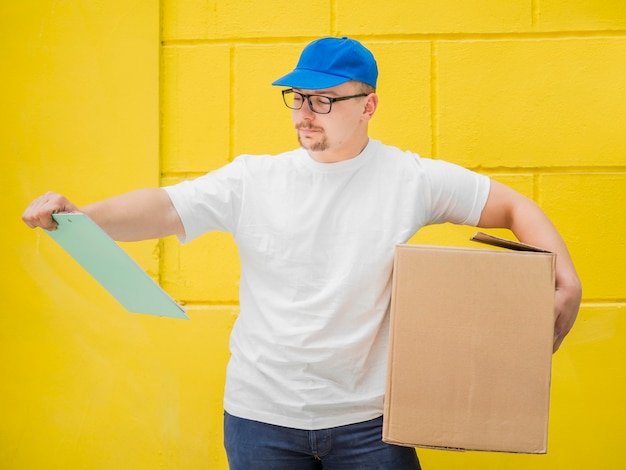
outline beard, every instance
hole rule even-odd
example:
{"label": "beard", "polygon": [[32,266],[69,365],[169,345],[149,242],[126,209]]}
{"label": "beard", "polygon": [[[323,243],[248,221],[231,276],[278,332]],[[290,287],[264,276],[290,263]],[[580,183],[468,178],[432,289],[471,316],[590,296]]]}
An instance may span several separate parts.
{"label": "beard", "polygon": [[303,138],[299,132],[297,132],[297,137],[300,145],[306,150],[315,152],[320,151],[324,151],[328,149],[328,141],[326,136],[322,128],[308,124],[296,124],[296,130],[305,129],[310,129],[319,131],[319,140],[314,140],[307,138]]}

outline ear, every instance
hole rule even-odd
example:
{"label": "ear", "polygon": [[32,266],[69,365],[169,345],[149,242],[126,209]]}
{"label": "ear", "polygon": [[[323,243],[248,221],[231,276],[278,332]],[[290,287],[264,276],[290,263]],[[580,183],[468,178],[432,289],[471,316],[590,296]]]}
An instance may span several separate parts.
{"label": "ear", "polygon": [[362,117],[363,120],[368,121],[372,118],[377,108],[378,104],[378,95],[375,93],[370,93],[366,98],[365,106],[364,107]]}

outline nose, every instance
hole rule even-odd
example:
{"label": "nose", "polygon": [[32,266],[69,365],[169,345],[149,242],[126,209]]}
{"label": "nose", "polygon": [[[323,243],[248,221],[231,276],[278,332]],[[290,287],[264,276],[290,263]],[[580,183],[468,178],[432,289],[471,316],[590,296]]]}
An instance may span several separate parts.
{"label": "nose", "polygon": [[307,100],[299,110],[293,110],[293,113],[299,113],[298,115],[303,119],[308,120],[306,121],[311,121],[315,119],[316,114],[312,111],[310,102]]}

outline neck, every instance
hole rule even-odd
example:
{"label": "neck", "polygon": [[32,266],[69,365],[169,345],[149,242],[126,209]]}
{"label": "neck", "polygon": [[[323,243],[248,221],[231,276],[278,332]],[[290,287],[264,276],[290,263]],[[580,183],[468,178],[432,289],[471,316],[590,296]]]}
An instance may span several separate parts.
{"label": "neck", "polygon": [[369,142],[369,137],[365,136],[364,138],[352,145],[337,149],[327,148],[323,150],[313,150],[309,148],[306,149],[310,157],[314,160],[320,163],[335,163],[352,159],[358,156],[365,148]]}

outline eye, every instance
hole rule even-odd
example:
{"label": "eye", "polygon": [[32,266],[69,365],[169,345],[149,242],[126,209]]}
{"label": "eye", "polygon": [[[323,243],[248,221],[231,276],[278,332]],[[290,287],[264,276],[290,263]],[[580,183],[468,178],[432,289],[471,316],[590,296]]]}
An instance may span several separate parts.
{"label": "eye", "polygon": [[316,104],[323,106],[329,106],[331,102],[330,98],[324,96],[318,95],[314,95],[310,97],[313,101],[315,105]]}

